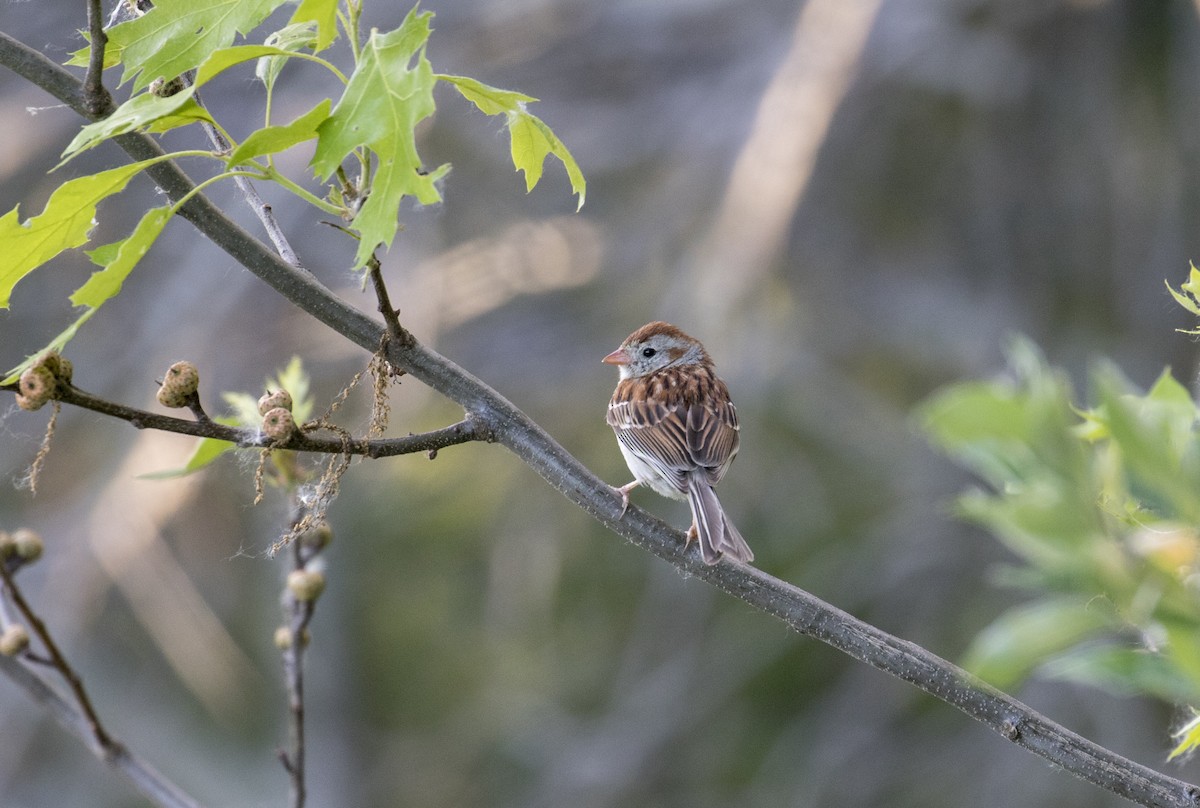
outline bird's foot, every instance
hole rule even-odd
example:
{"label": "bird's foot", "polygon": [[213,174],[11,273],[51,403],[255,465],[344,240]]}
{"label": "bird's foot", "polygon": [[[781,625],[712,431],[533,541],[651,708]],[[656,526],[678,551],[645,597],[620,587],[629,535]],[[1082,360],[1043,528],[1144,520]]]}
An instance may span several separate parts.
{"label": "bird's foot", "polygon": [[622,503],[622,508],[620,516],[622,519],[627,512],[629,505],[629,492],[640,484],[635,480],[623,486],[619,487],[611,487],[614,493],[621,497]]}

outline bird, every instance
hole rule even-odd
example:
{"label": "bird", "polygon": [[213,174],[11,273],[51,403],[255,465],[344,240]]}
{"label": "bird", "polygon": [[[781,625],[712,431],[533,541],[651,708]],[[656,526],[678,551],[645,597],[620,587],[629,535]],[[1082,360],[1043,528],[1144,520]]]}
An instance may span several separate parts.
{"label": "bird", "polygon": [[712,488],[724,477],[739,449],[739,421],[726,385],[716,374],[712,360],[700,342],[669,323],[654,320],[635,331],[601,361],[618,367],[619,379],[607,409],[606,421],[615,433],[621,453],[635,479],[626,485],[612,488],[623,500],[622,517],[629,506],[629,491],[642,484],[664,497],[688,501],[693,518],[686,542],[697,538],[704,563],[713,565],[724,555],[748,564],[754,558],[753,552],[726,514]]}

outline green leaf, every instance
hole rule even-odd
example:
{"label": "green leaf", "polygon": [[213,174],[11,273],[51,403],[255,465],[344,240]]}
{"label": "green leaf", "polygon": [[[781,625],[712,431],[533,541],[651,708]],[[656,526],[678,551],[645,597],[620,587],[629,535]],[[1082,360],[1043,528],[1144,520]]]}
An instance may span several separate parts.
{"label": "green leaf", "polygon": [[538,99],[521,93],[499,89],[467,77],[439,74],[436,78],[451,84],[468,100],[484,113],[490,115],[505,114],[510,136],[512,157],[515,168],[525,173],[527,193],[535,187],[542,176],[545,158],[550,155],[557,157],[564,165],[573,191],[579,198],[577,209],[583,206],[586,193],[586,181],[571,153],[546,124],[526,110],[526,105]]}
{"label": "green leaf", "polygon": [[197,67],[214,52],[231,45],[238,34],[248,34],[286,0],[157,0],[153,8],[143,16],[116,26],[108,31],[109,47],[119,51],[125,68],[121,83],[134,79],[134,90],[140,90],[159,77],[169,80]]}
{"label": "green leaf", "polygon": [[292,52],[280,48],[263,45],[245,45],[221,49],[209,55],[199,67],[192,85],[164,98],[148,92],[133,96],[106,118],[83,127],[63,153],[64,158],[69,158],[113,136],[140,129],[161,132],[200,120],[213,121],[208,112],[192,98],[197,90],[226,70],[244,62],[267,57],[286,58],[293,56]]}
{"label": "green leaf", "polygon": [[[305,49],[311,49],[316,45],[316,22],[300,22],[291,24],[269,35],[265,41],[265,45],[279,48],[290,53]],[[264,84],[270,92],[283,66],[288,61],[283,55],[261,57],[255,67],[255,74]]]}
{"label": "green leaf", "polygon": [[93,274],[85,284],[72,295],[71,302],[75,305],[96,308],[119,293],[125,279],[153,244],[172,215],[172,207],[166,206],[149,210],[127,238],[91,252],[94,261],[99,254],[105,261],[103,269]]}
{"label": "green leaf", "polygon": [[161,97],[149,92],[133,96],[106,118],[84,126],[62,153],[63,158],[68,158],[88,149],[109,138],[155,124],[156,131],[165,131],[201,120],[212,121],[210,114],[192,98],[196,88],[190,87],[170,96]]}
{"label": "green leaf", "polygon": [[[1191,262],[1188,279],[1182,284],[1178,292],[1172,288],[1168,282],[1164,281],[1169,291],[1179,305],[1194,314],[1200,316],[1200,270]],[[1187,331],[1183,333],[1197,333],[1193,331]]]}
{"label": "green leaf", "polygon": [[19,221],[17,208],[0,218],[0,242],[5,246],[0,252],[0,308],[7,308],[13,288],[27,274],[63,251],[85,244],[95,221],[96,207],[100,201],[123,190],[134,175],[159,158],[155,158],[67,181],[53,192],[42,213],[23,223]]}
{"label": "green leaf", "polygon": [[435,79],[452,84],[466,99],[470,101],[481,111],[488,115],[497,115],[520,110],[523,104],[537,101],[538,99],[518,92],[504,90],[487,85],[472,78],[454,75],[438,74]]}
{"label": "green leaf", "polygon": [[1168,760],[1172,760],[1191,751],[1200,745],[1200,713],[1193,708],[1193,718],[1177,731],[1172,733],[1172,737],[1179,739],[1179,743],[1171,751]]}
{"label": "green leaf", "polygon": [[328,48],[338,35],[337,20],[338,0],[301,0],[291,19],[289,24],[310,23],[315,24],[317,35],[314,51],[318,52]]}
{"label": "green leaf", "polygon": [[54,350],[61,353],[66,344],[75,336],[81,326],[93,316],[97,309],[89,309],[84,312],[68,327],[46,345],[28,356],[21,364],[10,370],[4,379],[0,380],[0,384],[11,384],[17,381],[24,370],[30,366],[40,357],[49,350]]}
{"label": "green leaf", "polygon": [[324,99],[314,108],[287,125],[271,126],[253,132],[232,152],[227,160],[227,167],[232,168],[238,165],[250,162],[259,156],[282,152],[300,143],[317,137],[317,129],[321,123],[329,117],[331,103],[330,99]]}
{"label": "green leaf", "polygon": [[1164,519],[1200,520],[1200,452],[1194,429],[1196,410],[1187,391],[1165,373],[1147,396],[1135,395],[1132,386],[1114,366],[1101,364],[1093,374],[1093,383],[1098,392],[1112,444],[1119,449],[1122,468],[1130,493]]}
{"label": "green leaf", "polygon": [[1081,597],[1053,597],[1014,607],[982,631],[974,640],[965,657],[964,667],[1000,689],[1009,689],[1023,681],[1033,669],[1050,657],[1095,635],[1109,626],[1112,618],[1097,604]]}
{"label": "green leaf", "polygon": [[[81,31],[84,39],[88,41],[88,45],[71,53],[69,58],[63,65],[87,68],[90,64],[90,34],[86,31]],[[121,63],[122,48],[109,42],[106,46],[103,66],[106,70]]]}
{"label": "green leaf", "polygon": [[562,162],[568,174],[572,190],[578,197],[577,211],[584,205],[586,192],[586,183],[581,171],[569,151],[548,126],[535,116],[523,111],[507,113],[507,122],[511,139],[511,152],[514,166],[525,173],[527,192],[531,191],[541,178],[545,158],[552,154]]}
{"label": "green leaf", "polygon": [[311,165],[318,177],[325,181],[351,152],[366,145],[379,157],[369,196],[352,223],[361,236],[354,267],[363,266],[379,244],[390,244],[396,233],[399,204],[405,196],[413,196],[426,205],[441,201],[434,181],[445,173],[444,168],[431,174],[424,173],[415,145],[415,126],[434,112],[432,69],[423,52],[430,33],[431,13],[412,10],[399,28],[383,35],[374,30],[362,49],[361,58],[331,116],[318,127],[318,145]]}

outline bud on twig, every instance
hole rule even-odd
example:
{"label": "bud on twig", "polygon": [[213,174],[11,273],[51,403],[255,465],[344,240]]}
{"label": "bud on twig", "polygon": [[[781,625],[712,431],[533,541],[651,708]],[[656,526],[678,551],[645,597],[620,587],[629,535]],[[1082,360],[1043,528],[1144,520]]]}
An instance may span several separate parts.
{"label": "bud on twig", "polygon": [[321,594],[325,587],[325,578],[322,572],[311,570],[299,569],[291,571],[287,578],[287,588],[298,601],[305,602],[315,601]]}
{"label": "bud on twig", "polygon": [[[40,558],[43,552],[43,543],[39,534],[29,528],[22,528],[15,531],[11,536],[11,540],[14,554],[26,562],[32,562]],[[0,549],[1,556],[4,550]]]}
{"label": "bud on twig", "polygon": [[258,406],[259,414],[264,416],[270,411],[276,408],[281,408],[291,412],[293,405],[293,400],[289,392],[285,390],[281,390],[273,392],[268,392],[258,399]]}
{"label": "bud on twig", "polygon": [[291,412],[281,407],[276,407],[265,413],[263,423],[263,433],[274,441],[281,442],[288,440],[296,432],[296,426]]}
{"label": "bud on twig", "polygon": [[52,371],[43,365],[34,365],[23,372],[19,378],[17,402],[21,409],[32,411],[39,409],[52,398],[56,385],[56,380]]}
{"label": "bud on twig", "polygon": [[0,654],[11,657],[23,652],[29,646],[29,633],[23,625],[14,623],[7,626],[0,636]]}
{"label": "bud on twig", "polygon": [[168,408],[179,408],[187,406],[189,401],[197,392],[199,380],[198,371],[193,363],[185,361],[175,363],[169,368],[157,394],[157,399],[159,403]]}

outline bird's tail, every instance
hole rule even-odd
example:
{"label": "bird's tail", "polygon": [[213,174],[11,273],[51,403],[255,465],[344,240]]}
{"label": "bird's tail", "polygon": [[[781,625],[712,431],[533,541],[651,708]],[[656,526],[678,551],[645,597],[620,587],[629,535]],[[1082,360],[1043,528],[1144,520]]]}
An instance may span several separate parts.
{"label": "bird's tail", "polygon": [[714,565],[723,553],[745,563],[752,562],[754,555],[745,540],[729,520],[706,477],[706,473],[701,469],[688,475],[688,499],[704,562]]}

